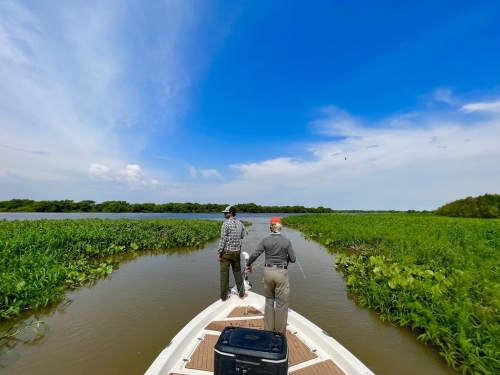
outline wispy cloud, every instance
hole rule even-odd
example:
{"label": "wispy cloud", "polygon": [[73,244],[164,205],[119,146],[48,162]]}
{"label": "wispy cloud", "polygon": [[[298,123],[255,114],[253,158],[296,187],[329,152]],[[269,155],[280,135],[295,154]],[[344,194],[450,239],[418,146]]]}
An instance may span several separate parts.
{"label": "wispy cloud", "polygon": [[347,111],[334,106],[329,106],[322,109],[321,114],[322,114],[322,118],[312,122],[311,124],[316,131],[322,134],[332,136],[356,136],[359,131],[360,121],[354,117],[350,115]]}
{"label": "wispy cloud", "polygon": [[21,149],[10,147],[6,145],[2,145],[3,147],[8,149],[22,152],[26,152],[32,154],[42,156],[50,155],[50,153],[49,152],[37,150],[35,151]]}
{"label": "wispy cloud", "polygon": [[457,105],[458,101],[453,95],[451,90],[448,88],[446,88],[442,87],[444,88],[439,88],[434,91],[432,96],[435,102],[442,102],[446,103],[450,105]]}
{"label": "wispy cloud", "polygon": [[199,177],[202,177],[203,179],[214,180],[224,180],[224,178],[217,170],[213,169],[198,169],[192,166],[189,166],[188,168],[191,176],[195,179]]}
{"label": "wispy cloud", "polygon": [[[99,200],[100,193],[111,199],[135,196],[138,201],[187,200],[205,202],[256,202],[262,204],[290,204],[319,205],[342,208],[419,208],[433,208],[454,198],[494,191],[500,186],[499,165],[500,100],[477,99],[465,101],[448,87],[430,90],[431,105],[423,109],[401,110],[376,121],[351,113],[352,108],[324,107],[317,119],[308,124],[318,142],[291,146],[282,141],[279,157],[267,160],[261,149],[251,153],[210,158],[214,165],[194,154],[184,154],[180,144],[192,135],[198,143],[200,135],[189,129],[176,138],[172,134],[183,131],[179,121],[190,109],[190,103],[203,103],[204,108],[224,108],[222,102],[216,103],[201,96],[192,102],[190,96],[214,51],[221,47],[230,30],[227,14],[202,1],[158,1],[145,5],[141,1],[114,2],[55,0],[49,8],[42,2],[22,2],[6,0],[0,2],[0,191],[7,200],[20,191],[32,199],[42,190],[65,199],[79,188],[78,196]],[[402,66],[401,61],[424,51],[429,57],[428,41],[440,30],[443,39],[452,32],[446,23],[428,31],[371,65],[349,84],[354,86],[370,77],[385,77],[382,73]],[[463,34],[475,25],[462,29],[462,23],[470,18],[466,13],[451,23]],[[208,110],[205,129],[217,123]],[[231,66],[239,60],[225,60],[218,68]],[[207,143],[214,140],[208,132],[202,136]],[[483,24],[481,17],[474,19],[474,24]],[[241,33],[241,43],[249,43],[245,36]],[[236,37],[226,44],[239,44]],[[238,129],[230,136],[241,137]],[[228,56],[220,53],[220,62]],[[198,120],[184,124],[187,128]]]}
{"label": "wispy cloud", "polygon": [[500,99],[499,101],[493,102],[481,102],[468,104],[464,105],[461,109],[465,112],[482,112],[500,114]]}
{"label": "wispy cloud", "polygon": [[[0,3],[0,100],[0,137],[5,145],[0,150],[0,158],[11,162],[0,164],[0,174],[15,174],[29,180],[50,180],[59,181],[71,178],[87,179],[88,164],[96,162],[117,171],[129,159],[139,159],[141,148],[145,148],[149,141],[148,127],[154,126],[147,116],[151,107],[158,106],[170,121],[162,120],[162,127],[174,126],[192,76],[189,64],[185,64],[189,50],[183,41],[190,36],[189,31],[197,21],[199,13],[193,5],[169,1],[158,3],[157,8],[148,7],[148,20],[137,17],[137,10],[143,4],[132,2],[125,4],[97,2],[62,1],[49,7],[34,2],[29,7],[21,2],[7,0]],[[158,22],[157,28],[146,28],[147,22]],[[144,45],[140,38],[151,39],[151,43]],[[132,35],[128,30],[132,23],[135,31]]]}
{"label": "wispy cloud", "polygon": [[[83,5],[79,7],[50,7],[55,13],[47,13],[40,8],[38,12],[25,8],[22,3],[6,1],[0,4],[0,25],[1,53],[0,90],[2,97],[0,108],[0,138],[9,143],[9,148],[4,149],[1,156],[11,160],[8,166],[2,166],[28,178],[36,179],[43,175],[58,175],[57,170],[70,170],[83,172],[90,159],[102,155],[106,162],[121,159],[121,148],[115,132],[118,120],[130,121],[137,112],[137,107],[120,80],[123,71],[120,61],[120,49],[113,42],[113,26],[118,9],[102,7],[95,12]],[[44,148],[47,158],[41,159],[26,155],[12,154],[16,150],[35,150]]]}
{"label": "wispy cloud", "polygon": [[[218,201],[225,199],[237,202],[246,201],[256,201],[265,204],[291,204],[320,205],[338,208],[383,209],[434,209],[447,202],[467,196],[498,192],[500,184],[500,175],[494,173],[500,163],[500,150],[497,143],[500,138],[500,115],[485,119],[471,118],[465,113],[452,108],[447,110],[414,112],[406,118],[405,127],[394,128],[392,116],[373,124],[365,123],[361,125],[358,120],[349,116],[347,112],[329,107],[332,116],[314,122],[314,126],[322,133],[329,129],[328,135],[335,134],[336,139],[308,145],[309,157],[300,159],[291,157],[284,157],[247,163],[234,164],[229,167],[238,173],[238,178],[219,184],[215,189],[204,186],[190,186],[191,194]],[[491,108],[492,106],[475,104],[473,108]]]}

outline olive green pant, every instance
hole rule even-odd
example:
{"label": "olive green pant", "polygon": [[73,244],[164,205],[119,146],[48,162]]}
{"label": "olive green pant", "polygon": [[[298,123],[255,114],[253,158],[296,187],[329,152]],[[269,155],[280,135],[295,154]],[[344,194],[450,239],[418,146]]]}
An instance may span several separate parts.
{"label": "olive green pant", "polygon": [[264,276],[263,280],[264,292],[264,297],[266,298],[264,318],[264,326],[265,330],[280,332],[285,333],[287,324],[290,289],[289,284],[288,270],[286,269],[272,268],[264,267]]}
{"label": "olive green pant", "polygon": [[229,290],[229,271],[231,265],[233,273],[238,291],[239,296],[243,297],[245,293],[242,276],[241,269],[240,259],[241,251],[232,251],[224,250],[221,256],[222,260],[220,262],[220,273],[221,299],[226,300],[228,296]]}

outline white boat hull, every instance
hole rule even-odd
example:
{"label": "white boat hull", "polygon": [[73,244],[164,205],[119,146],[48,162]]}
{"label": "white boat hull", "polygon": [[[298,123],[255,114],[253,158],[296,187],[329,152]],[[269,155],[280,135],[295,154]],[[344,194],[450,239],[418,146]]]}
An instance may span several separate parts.
{"label": "white boat hull", "polygon": [[[265,303],[265,298],[258,294],[248,291],[248,297],[243,300],[234,295],[225,302],[218,300],[204,310],[186,325],[171,341],[155,360],[147,371],[145,375],[158,375],[181,374],[192,375],[213,374],[213,362],[212,368],[201,360],[197,363],[201,345],[208,345],[208,339],[213,340],[214,336],[218,336],[222,326],[236,325],[257,328],[263,328],[263,315]],[[294,355],[296,360],[289,362],[289,374],[306,374],[308,368],[336,368],[331,370],[322,370],[318,373],[324,373],[354,375],[373,375],[373,372],[333,338],[320,328],[293,310],[289,310],[287,330],[287,335],[296,345],[291,346],[306,352],[306,360],[303,354],[290,354],[291,360]],[[229,317],[235,311],[243,312],[239,316]],[[209,346],[204,348],[205,352],[214,350]],[[254,312],[245,316],[245,312]],[[208,360],[205,355],[204,361]]]}

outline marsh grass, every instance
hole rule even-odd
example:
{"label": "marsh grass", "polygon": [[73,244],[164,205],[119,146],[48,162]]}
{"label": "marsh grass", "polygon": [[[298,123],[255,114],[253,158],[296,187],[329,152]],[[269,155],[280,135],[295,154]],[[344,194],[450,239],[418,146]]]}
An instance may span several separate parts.
{"label": "marsh grass", "polygon": [[116,220],[81,219],[73,220],[0,221],[0,319],[6,319],[17,316],[22,310],[39,308],[62,300],[67,287],[78,287],[89,281],[96,280],[111,273],[116,262],[110,256],[130,251],[149,250],[160,251],[166,249],[185,246],[198,247],[210,239],[219,236],[222,222],[213,220],[192,220],[164,219],[140,220],[122,219]]}
{"label": "marsh grass", "polygon": [[302,231],[306,237],[324,245],[332,252],[338,253],[334,264],[345,274],[348,289],[357,293],[359,304],[379,310],[381,319],[413,328],[422,342],[437,345],[448,364],[466,373],[479,374],[500,374],[500,220],[462,219],[422,215],[389,214],[361,214],[357,215],[310,215],[285,217],[284,224]]}

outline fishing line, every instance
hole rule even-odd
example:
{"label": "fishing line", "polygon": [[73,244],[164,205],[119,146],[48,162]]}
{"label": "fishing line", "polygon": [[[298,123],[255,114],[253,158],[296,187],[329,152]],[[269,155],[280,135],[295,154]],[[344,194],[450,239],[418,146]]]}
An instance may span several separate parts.
{"label": "fishing line", "polygon": [[[251,287],[251,284],[249,280],[248,279],[248,274],[245,270],[244,272],[243,270],[242,275],[243,280],[242,285],[238,291],[239,293],[241,290],[241,288],[243,288],[245,284],[245,280],[247,280]],[[257,264],[252,266],[252,268],[255,268],[261,265],[265,260]],[[245,263],[246,265],[246,262]]]}
{"label": "fishing line", "polygon": [[[296,261],[299,266],[300,269],[303,275],[304,279],[306,279],[306,278],[301,266],[300,265],[300,264],[297,258],[296,257]],[[286,228],[282,228],[285,230],[285,234],[288,240],[288,236],[287,233]]]}
{"label": "fishing line", "polygon": [[264,260],[265,261],[261,261],[261,262],[257,264],[252,266],[252,268],[255,268],[259,266],[266,261]]}

